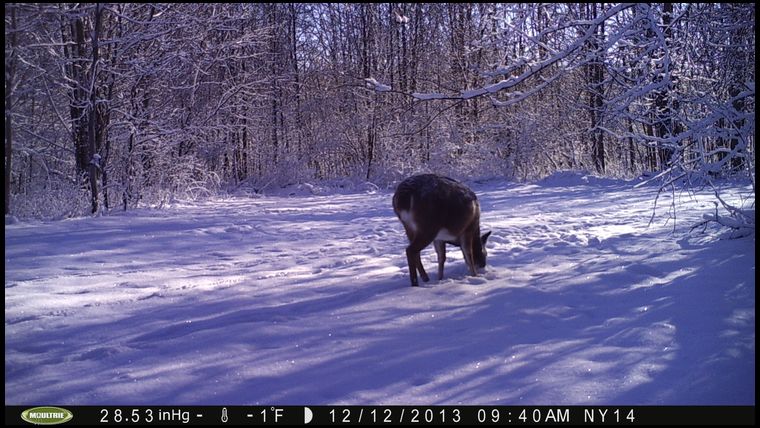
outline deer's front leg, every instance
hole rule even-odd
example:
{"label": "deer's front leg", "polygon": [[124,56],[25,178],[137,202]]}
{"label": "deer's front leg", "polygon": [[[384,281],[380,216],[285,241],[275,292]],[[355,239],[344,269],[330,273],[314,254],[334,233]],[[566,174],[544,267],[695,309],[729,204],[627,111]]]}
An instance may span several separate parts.
{"label": "deer's front leg", "polygon": [[435,250],[437,254],[438,260],[438,279],[439,281],[443,279],[443,275],[444,265],[446,258],[446,242],[442,240],[435,240],[434,243]]}

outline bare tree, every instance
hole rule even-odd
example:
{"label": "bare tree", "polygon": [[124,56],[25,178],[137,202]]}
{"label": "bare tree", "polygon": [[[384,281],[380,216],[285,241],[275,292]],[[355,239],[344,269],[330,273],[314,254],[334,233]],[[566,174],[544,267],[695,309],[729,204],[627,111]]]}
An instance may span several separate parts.
{"label": "bare tree", "polygon": [[538,178],[562,169],[581,169],[614,176],[652,175],[667,185],[683,181],[706,182],[725,175],[745,174],[754,179],[754,4],[420,4],[416,3],[332,4],[6,4],[6,207],[31,216],[54,211],[62,216],[165,203],[173,198],[214,194],[219,188],[248,186],[255,192],[302,181],[350,178],[389,183],[416,172],[427,171],[457,176],[502,175],[519,179]]}

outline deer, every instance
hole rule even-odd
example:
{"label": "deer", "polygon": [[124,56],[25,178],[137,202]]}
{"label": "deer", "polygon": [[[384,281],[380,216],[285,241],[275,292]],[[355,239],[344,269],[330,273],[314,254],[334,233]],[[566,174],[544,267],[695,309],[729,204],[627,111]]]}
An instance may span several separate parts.
{"label": "deer", "polygon": [[486,242],[491,232],[480,236],[480,207],[475,193],[468,187],[454,179],[434,174],[422,174],[407,178],[398,185],[393,197],[393,209],[403,226],[410,243],[406,250],[407,259],[412,287],[418,286],[418,271],[424,282],[428,282],[429,278],[421,262],[420,252],[432,242],[438,257],[438,280],[443,280],[443,269],[446,258],[446,244],[450,244],[461,248],[465,262],[472,276],[477,276],[476,268],[484,268],[486,264]]}

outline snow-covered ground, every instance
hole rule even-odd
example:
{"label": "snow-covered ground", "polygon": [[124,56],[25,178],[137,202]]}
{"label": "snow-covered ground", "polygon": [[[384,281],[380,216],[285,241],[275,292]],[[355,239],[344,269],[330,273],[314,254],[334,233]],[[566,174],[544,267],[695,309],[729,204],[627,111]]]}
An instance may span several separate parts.
{"label": "snow-covered ground", "polygon": [[[677,193],[678,223],[664,223],[671,195],[663,195],[655,222],[648,227],[655,188],[562,173],[533,185],[493,182],[472,185],[481,200],[483,230],[492,230],[487,271],[479,277],[467,277],[461,253],[450,247],[445,280],[437,282],[433,246],[422,252],[431,282],[410,288],[405,255],[406,237],[391,208],[392,192],[383,190],[318,196],[237,197],[177,206],[162,211],[140,210],[100,217],[5,225],[5,405],[40,404],[589,404],[755,404],[755,237],[721,241],[714,227],[687,232],[712,205],[704,194]],[[724,194],[735,203],[752,191],[736,186]]]}

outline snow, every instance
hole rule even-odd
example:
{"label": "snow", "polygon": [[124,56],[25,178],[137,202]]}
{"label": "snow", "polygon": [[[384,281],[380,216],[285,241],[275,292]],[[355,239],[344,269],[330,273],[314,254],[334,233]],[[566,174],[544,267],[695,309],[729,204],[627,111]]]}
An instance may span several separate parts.
{"label": "snow", "polygon": [[[662,195],[656,220],[648,226],[656,188],[574,174],[560,174],[531,185],[491,181],[471,183],[481,202],[483,231],[492,230],[485,275],[469,277],[460,252],[450,247],[445,279],[410,288],[405,254],[406,238],[391,206],[391,189],[325,195],[305,194],[256,198],[237,197],[177,205],[161,211],[145,210],[55,222],[13,222],[5,225],[5,404],[206,404],[210,405],[327,404],[627,404],[755,404],[755,291],[754,236],[722,241],[716,224],[688,232],[705,212],[715,212],[709,193]],[[724,198],[737,206],[752,190],[735,184],[723,191]],[[671,201],[679,207],[677,226],[665,221]],[[435,255],[432,246],[423,251],[423,263],[434,271]]]}
{"label": "snow", "polygon": [[450,98],[444,94],[440,93],[418,93],[416,92],[411,94],[414,98],[424,101],[429,100],[441,99],[445,99]]}
{"label": "snow", "polygon": [[462,91],[460,95],[462,99],[468,99],[472,98],[489,93],[489,91],[485,89],[481,88],[477,88],[477,89]]}
{"label": "snow", "polygon": [[389,85],[383,84],[379,82],[375,79],[371,77],[365,78],[368,87],[378,92],[384,92],[391,91],[392,88]]}

